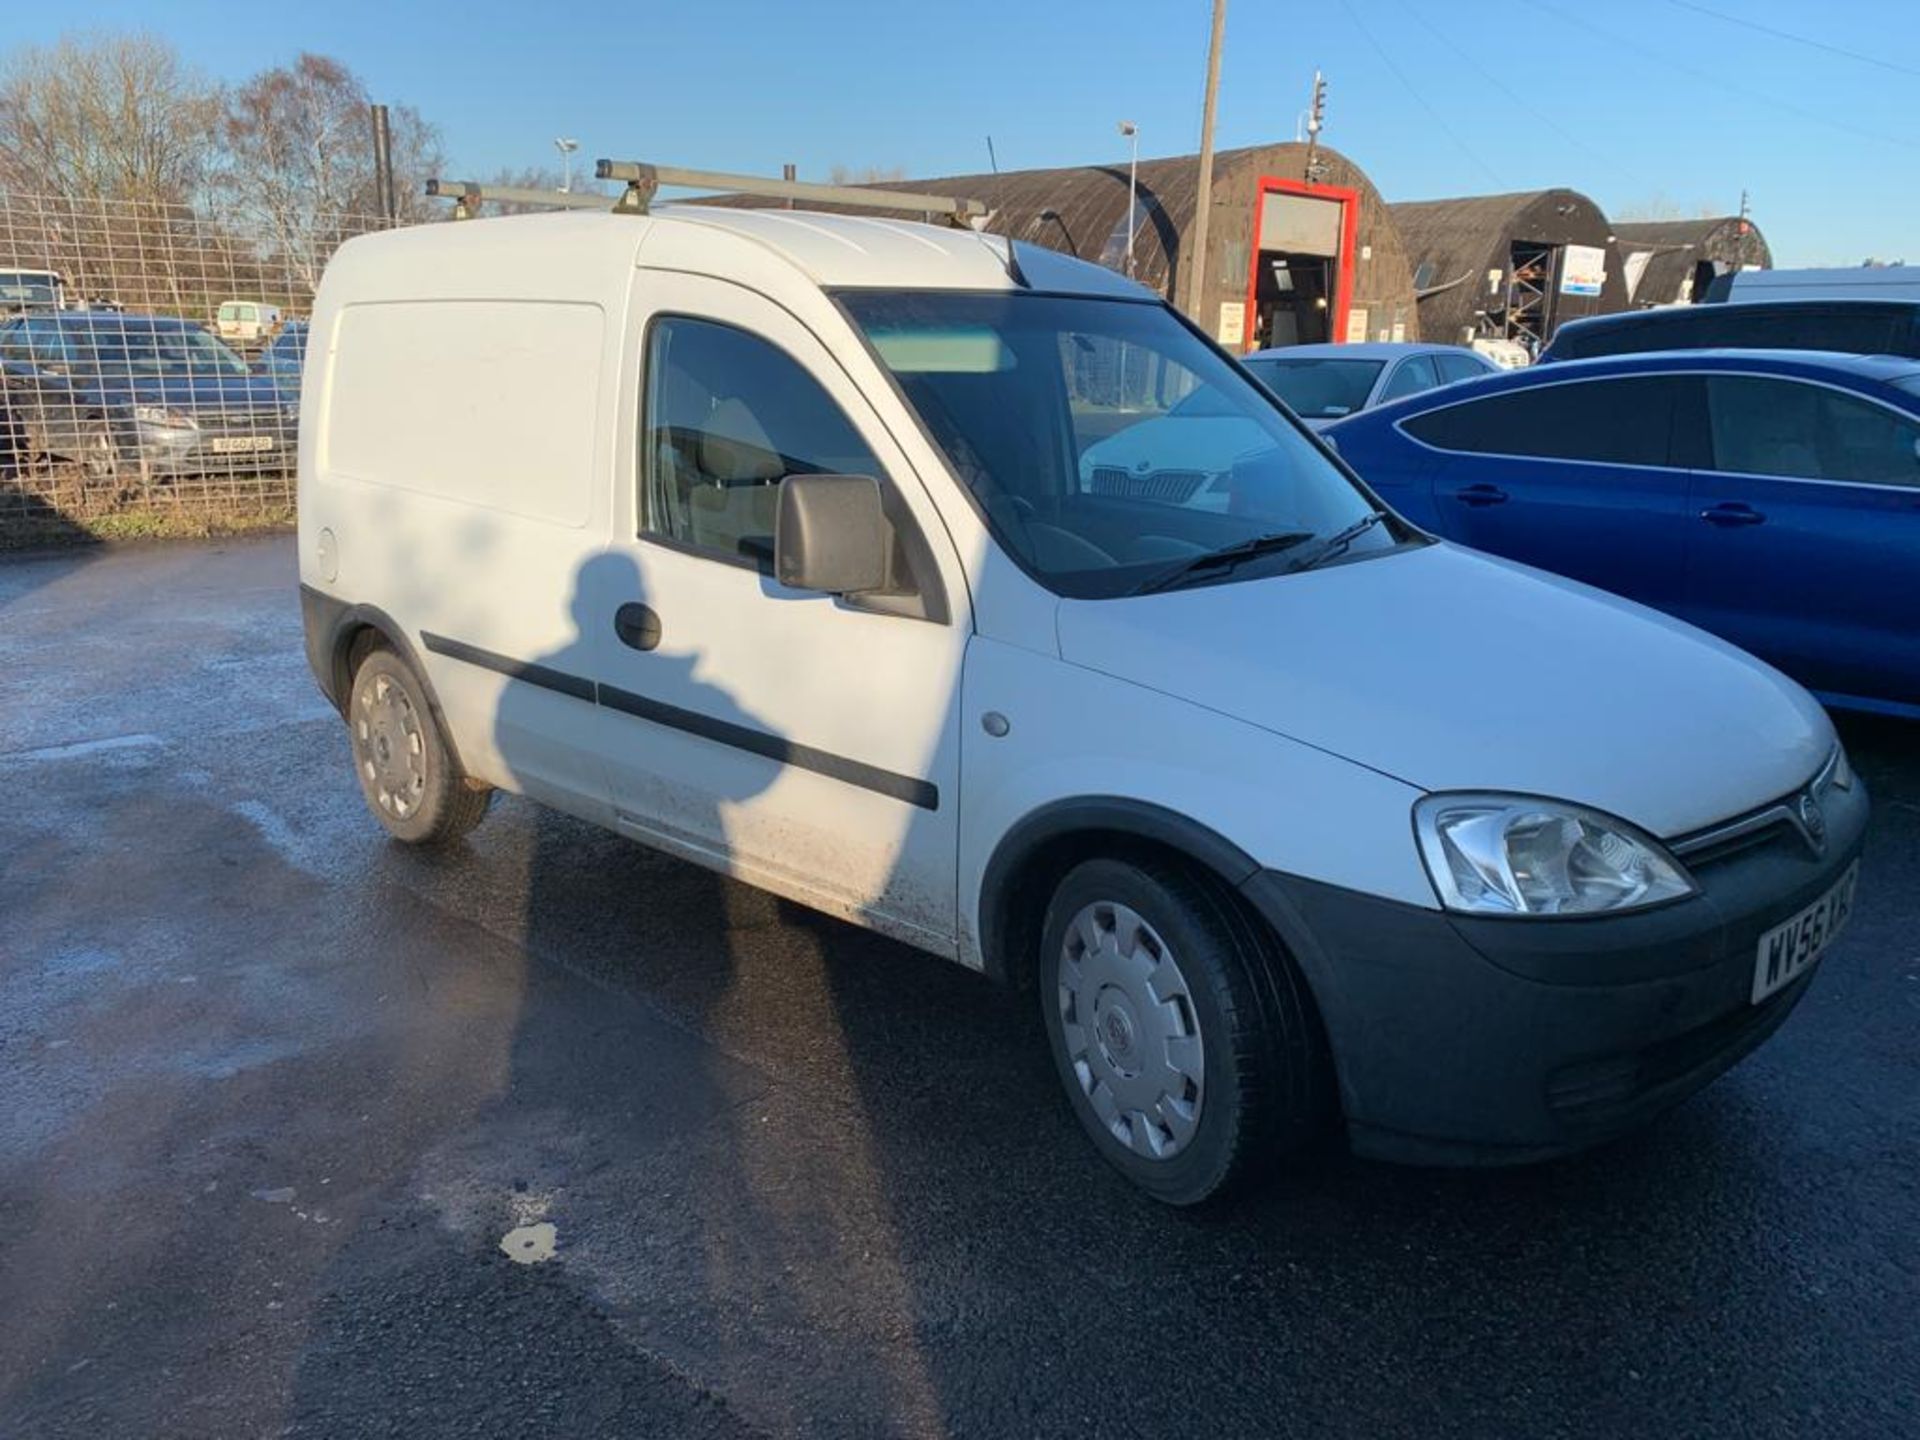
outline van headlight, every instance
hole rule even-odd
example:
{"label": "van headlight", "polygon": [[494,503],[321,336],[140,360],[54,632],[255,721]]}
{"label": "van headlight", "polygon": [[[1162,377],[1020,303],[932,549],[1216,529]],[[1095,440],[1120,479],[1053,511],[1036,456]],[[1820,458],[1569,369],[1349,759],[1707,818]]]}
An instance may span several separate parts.
{"label": "van headlight", "polygon": [[1423,859],[1444,908],[1477,915],[1524,916],[1569,916],[1632,911],[1697,894],[1697,885],[1657,841],[1625,822],[1575,804],[1524,796],[1456,793],[1427,796],[1416,804],[1413,817]]}

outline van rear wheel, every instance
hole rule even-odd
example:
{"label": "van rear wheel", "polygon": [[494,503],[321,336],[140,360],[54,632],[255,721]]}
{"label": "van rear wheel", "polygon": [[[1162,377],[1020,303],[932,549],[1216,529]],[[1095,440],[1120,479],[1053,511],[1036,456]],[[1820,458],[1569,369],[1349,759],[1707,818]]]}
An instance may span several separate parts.
{"label": "van rear wheel", "polygon": [[1288,957],[1221,882],[1175,862],[1100,859],[1083,862],[1056,889],[1045,923],[1038,987],[1050,1046],[1073,1110],[1102,1156],[1146,1192],[1171,1205],[1194,1205],[1220,1195],[1318,1134],[1329,1113],[1331,1089],[1324,1040],[1304,984]]}
{"label": "van rear wheel", "polygon": [[355,673],[347,716],[356,774],[369,809],[393,837],[405,843],[430,846],[450,843],[471,831],[485,815],[492,790],[472,784],[457,768],[417,676],[393,650],[379,646],[367,653]]}

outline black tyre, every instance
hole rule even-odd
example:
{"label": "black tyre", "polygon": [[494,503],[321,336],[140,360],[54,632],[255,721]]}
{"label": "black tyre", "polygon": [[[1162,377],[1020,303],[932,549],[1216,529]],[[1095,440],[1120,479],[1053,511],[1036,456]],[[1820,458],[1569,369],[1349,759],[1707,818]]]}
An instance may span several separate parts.
{"label": "black tyre", "polygon": [[347,716],[356,774],[369,809],[394,838],[408,844],[443,845],[466,835],[485,817],[492,791],[472,783],[458,770],[419,681],[405,661],[389,648],[371,649],[355,670]]}
{"label": "black tyre", "polygon": [[1172,862],[1096,859],[1081,863],[1058,885],[1046,917],[1039,968],[1040,1000],[1052,1052],[1073,1109],[1102,1156],[1153,1197],[1173,1205],[1193,1205],[1216,1197],[1317,1136],[1332,1112],[1332,1091],[1326,1046],[1310,996],[1290,959],[1225,886],[1205,873]]}

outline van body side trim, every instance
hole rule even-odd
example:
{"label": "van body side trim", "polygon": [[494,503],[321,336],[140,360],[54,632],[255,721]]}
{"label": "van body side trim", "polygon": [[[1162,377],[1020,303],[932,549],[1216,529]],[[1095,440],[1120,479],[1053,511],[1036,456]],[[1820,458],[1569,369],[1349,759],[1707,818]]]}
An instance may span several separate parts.
{"label": "van body side trim", "polygon": [[930,811],[938,809],[938,787],[930,781],[898,773],[792,741],[766,731],[723,720],[550,667],[522,661],[429,632],[421,632],[422,643],[428,651],[641,719],[835,779]]}
{"label": "van body side trim", "polygon": [[429,632],[422,631],[422,642],[428,651],[496,672],[506,676],[590,702],[595,700],[595,683],[589,679],[537,664],[525,662]]}

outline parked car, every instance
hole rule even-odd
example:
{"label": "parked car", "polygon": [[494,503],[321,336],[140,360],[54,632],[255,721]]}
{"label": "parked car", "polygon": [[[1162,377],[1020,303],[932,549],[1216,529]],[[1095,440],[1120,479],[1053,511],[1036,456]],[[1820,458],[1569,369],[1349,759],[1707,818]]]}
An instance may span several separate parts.
{"label": "parked car", "polygon": [[1704,300],[1709,303],[1757,301],[1770,303],[1806,299],[1897,299],[1920,300],[1920,268],[1901,265],[1865,265],[1854,267],[1740,270],[1716,276],[1709,284]]}
{"label": "parked car", "polygon": [[1479,336],[1472,340],[1469,347],[1476,354],[1486,359],[1497,369],[1510,369],[1523,368],[1533,363],[1533,354],[1526,344],[1510,338],[1491,336]]}
{"label": "parked car", "polygon": [[1803,352],[1683,351],[1546,366],[1418,399],[1336,427],[1341,454],[1409,518],[1450,539],[1579,579],[1685,618],[1768,660],[1835,705],[1920,717],[1920,365],[1911,359],[1857,357]]}
{"label": "parked car", "polygon": [[270,380],[253,376],[243,359],[197,324],[171,317],[72,311],[0,320],[0,369],[17,464],[36,455],[76,462],[98,477],[132,466],[160,476],[240,468],[272,468],[290,463],[295,432],[292,409]]}
{"label": "parked car", "polygon": [[[1382,504],[1270,394],[1155,294],[1103,268],[997,236],[844,215],[660,205],[649,215],[580,212],[407,228],[347,240],[318,287],[311,337],[329,353],[302,404],[299,551],[307,656],[340,714],[368,809],[396,841],[447,845],[482,821],[493,789],[511,790],[975,969],[1034,994],[1069,1105],[1102,1157],[1161,1200],[1196,1203],[1307,1141],[1336,1116],[1362,1153],[1423,1161],[1519,1162],[1592,1144],[1670,1106],[1760,1044],[1797,1002],[1850,907],[1868,803],[1820,706],[1779,672],[1700,632],[1576,584],[1427,537]],[[1259,437],[1229,468],[1222,504],[1086,487],[1082,455],[1118,423],[1109,397],[1126,374],[1139,429],[1183,406]],[[1002,1101],[955,1091],[947,1103],[989,1122]]]}
{"label": "parked car", "polygon": [[[1078,416],[1086,437],[1101,434],[1082,450],[1078,463],[1081,490],[1088,494],[1224,509],[1228,503],[1233,466],[1245,454],[1272,446],[1266,427],[1210,387],[1198,387],[1169,406],[1145,405],[1106,413],[1106,425],[1095,431],[1085,410]],[[1112,434],[1105,430],[1116,423],[1120,428]]]}
{"label": "parked car", "polygon": [[0,314],[60,310],[65,302],[65,287],[63,278],[57,270],[8,268],[0,268]]}
{"label": "parked car", "polygon": [[1496,364],[1473,351],[1454,345],[1369,342],[1345,344],[1308,344],[1254,351],[1243,358],[1244,365],[1312,428],[1320,429],[1362,410],[1458,381],[1496,373]]}
{"label": "parked car", "polygon": [[1912,300],[1786,300],[1773,302],[1673,306],[1580,319],[1561,324],[1538,363],[1667,350],[1722,348],[1789,349],[1920,357],[1920,299]]}
{"label": "parked car", "polygon": [[307,321],[289,320],[268,342],[254,362],[254,371],[270,378],[284,397],[297,404],[300,392],[308,331]]}
{"label": "parked car", "polygon": [[214,332],[219,338],[232,344],[251,346],[266,340],[282,321],[280,308],[259,301],[229,300],[220,304],[216,312]]}

